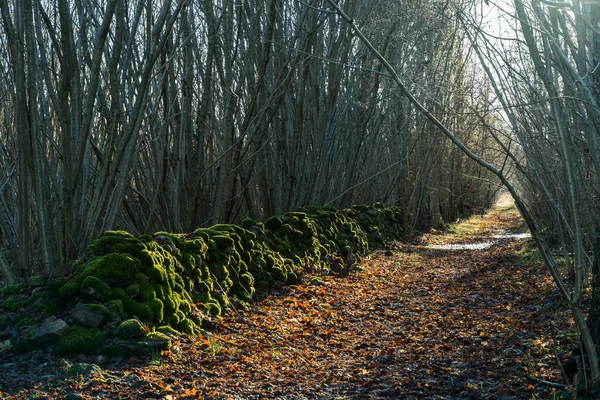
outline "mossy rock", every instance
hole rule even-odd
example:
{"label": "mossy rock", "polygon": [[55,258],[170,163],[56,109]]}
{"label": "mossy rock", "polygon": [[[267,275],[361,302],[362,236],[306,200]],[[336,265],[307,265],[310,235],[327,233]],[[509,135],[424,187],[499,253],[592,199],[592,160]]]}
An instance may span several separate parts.
{"label": "mossy rock", "polygon": [[44,319],[57,314],[62,311],[64,311],[64,308],[57,299],[50,298],[45,301],[35,304],[34,310],[38,313],[39,317]]}
{"label": "mossy rock", "polygon": [[170,256],[160,251],[153,251],[143,250],[138,257],[142,265],[142,270],[152,281],[156,281],[161,283],[169,281],[169,272],[166,267],[166,258],[170,257]]}
{"label": "mossy rock", "polygon": [[95,376],[102,377],[103,373],[102,369],[96,364],[84,363],[74,363],[68,365],[65,372],[67,378],[74,378],[82,376],[85,377]]}
{"label": "mossy rock", "polygon": [[181,332],[175,329],[169,325],[163,325],[156,328],[157,333],[158,332],[160,332],[167,335],[180,336],[181,336]]}
{"label": "mossy rock", "polygon": [[128,232],[124,231],[105,231],[99,238],[95,240],[89,245],[87,250],[93,254],[99,256],[115,252],[127,252],[132,253],[135,255],[141,250],[143,246],[141,242]]}
{"label": "mossy rock", "polygon": [[18,283],[13,283],[8,285],[1,288],[0,289],[0,295],[9,296],[19,293],[22,289],[22,284]]}
{"label": "mossy rock", "polygon": [[[133,297],[138,296],[139,294],[139,299],[143,302],[148,302],[157,299],[157,295],[156,290],[146,275],[142,274],[138,274],[136,281],[132,286],[138,285],[139,289],[128,289],[133,293],[129,293],[126,288],[126,293]],[[137,291],[139,293],[134,296],[133,295]]]}
{"label": "mossy rock", "polygon": [[87,276],[81,284],[80,293],[83,299],[90,302],[94,302],[103,303],[111,299],[111,287],[96,276]]}
{"label": "mossy rock", "polygon": [[58,292],[60,301],[64,304],[68,303],[73,300],[79,295],[82,283],[85,278],[86,277],[80,274],[75,276],[61,286]]}
{"label": "mossy rock", "polygon": [[218,249],[222,251],[232,251],[229,249],[234,249],[235,243],[231,236],[220,235],[216,235],[211,238],[215,241]]}
{"label": "mossy rock", "polygon": [[127,287],[126,287],[125,291],[127,294],[129,296],[133,298],[137,297],[139,295],[140,291],[140,285],[138,282],[134,282],[134,283]]}
{"label": "mossy rock", "polygon": [[185,318],[179,322],[179,330],[182,332],[192,335],[194,335],[198,330],[199,329],[193,321],[187,318]]}
{"label": "mossy rock", "polygon": [[[14,316],[12,321],[12,325],[13,325],[15,330],[19,331],[25,327],[31,327],[35,326],[38,322],[38,319],[33,317],[29,317],[22,315],[18,316]],[[1,322],[2,317],[0,315],[0,330],[3,326],[2,325],[2,320]]]}
{"label": "mossy rock", "polygon": [[136,317],[142,321],[146,323],[152,323],[154,320],[154,314],[152,310],[147,303],[140,303],[130,297],[123,289],[119,288],[113,288],[112,293],[112,298],[117,300],[121,300],[124,310],[125,314],[129,317]]}
{"label": "mossy rock", "polygon": [[276,232],[277,231],[281,228],[283,224],[281,218],[276,216],[272,216],[274,217],[269,217],[265,222],[264,224],[265,228],[272,232]]}
{"label": "mossy rock", "polygon": [[188,240],[180,243],[179,245],[181,250],[190,253],[198,255],[204,255],[208,249],[208,245],[206,244],[206,240],[202,238],[198,238],[196,239]]}
{"label": "mossy rock", "polygon": [[43,292],[41,291],[35,291],[37,292],[33,292],[26,300],[26,304],[29,306],[31,306],[34,304],[43,296]]}
{"label": "mossy rock", "polygon": [[62,287],[65,283],[64,280],[54,278],[49,280],[46,286],[46,289],[49,295],[49,297],[57,297],[59,296],[59,292]]}
{"label": "mossy rock", "polygon": [[151,332],[146,335],[145,341],[149,343],[153,347],[159,350],[167,350],[172,346],[172,342],[169,336],[161,332],[155,331],[156,332]]}
{"label": "mossy rock", "polygon": [[82,305],[88,310],[94,312],[102,313],[105,317],[109,317],[111,313],[109,308],[101,304],[91,303],[87,303]]}
{"label": "mossy rock", "polygon": [[153,299],[149,301],[148,300],[147,305],[151,310],[153,314],[154,321],[160,323],[164,321],[164,303],[159,299]]}
{"label": "mossy rock", "polygon": [[6,311],[13,312],[17,311],[22,305],[22,301],[18,300],[16,296],[12,295],[11,295],[3,301],[2,306]]}
{"label": "mossy rock", "polygon": [[[108,231],[90,245],[89,253],[75,272],[75,278],[61,286],[58,291],[62,305],[73,305],[77,296],[89,302],[102,303],[123,319],[134,316],[149,326],[157,324],[193,334],[204,321],[204,315],[219,317],[223,309],[230,306],[229,301],[249,300],[258,294],[266,294],[271,287],[296,283],[305,270],[320,274],[331,272],[330,260],[345,260],[351,255],[357,257],[397,236],[402,229],[399,209],[389,209],[382,206],[359,205],[347,210],[336,210],[324,207],[307,207],[279,216],[270,217],[263,223],[247,218],[241,226],[225,224],[199,229],[188,235],[159,232],[153,236],[145,235],[137,238],[123,231]],[[121,343],[119,348],[133,350],[135,346]]]}
{"label": "mossy rock", "polygon": [[204,306],[205,310],[208,315],[215,318],[220,316],[222,311],[220,304],[216,301],[211,301],[213,302],[205,303]]}
{"label": "mossy rock", "polygon": [[117,327],[116,334],[119,339],[125,340],[130,339],[141,338],[145,336],[146,332],[145,328],[139,320],[135,319],[130,319],[125,321],[124,321]]}
{"label": "mossy rock", "polygon": [[97,328],[89,328],[77,325],[74,325],[67,330],[60,339],[55,349],[55,353],[59,355],[82,354],[94,354],[102,347],[104,340],[103,332]]}
{"label": "mossy rock", "polygon": [[111,311],[115,312],[119,317],[123,319],[127,317],[127,315],[125,312],[122,300],[117,299],[113,299],[106,303],[107,308]]}
{"label": "mossy rock", "polygon": [[111,287],[126,287],[134,280],[136,272],[139,268],[137,260],[127,253],[114,253],[99,257],[94,258],[87,263],[83,272],[84,277],[93,276],[103,281]]}

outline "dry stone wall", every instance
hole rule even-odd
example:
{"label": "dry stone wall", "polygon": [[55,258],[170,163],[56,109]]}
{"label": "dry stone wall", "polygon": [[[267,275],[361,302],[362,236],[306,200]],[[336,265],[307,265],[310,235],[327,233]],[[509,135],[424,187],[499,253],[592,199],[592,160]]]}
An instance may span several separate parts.
{"label": "dry stone wall", "polygon": [[[102,347],[106,353],[119,354],[139,351],[140,338],[121,338],[115,333],[123,330],[122,324],[131,325],[133,319],[156,331],[159,337],[166,337],[165,333],[182,332],[194,334],[213,322],[229,305],[243,306],[250,300],[266,294],[271,288],[297,283],[303,273],[323,274],[346,271],[371,249],[381,247],[387,242],[403,237],[401,211],[378,203],[339,210],[319,207],[307,207],[259,222],[247,218],[241,225],[222,224],[200,229],[188,234],[177,234],[164,232],[136,237],[124,231],[107,231],[90,245],[86,256],[72,267],[74,272],[68,281],[53,287],[61,310],[78,316],[71,321],[71,326],[59,340],[55,348],[62,354],[95,351]],[[103,341],[101,325],[115,326],[114,334],[106,333]],[[144,337],[146,344],[155,342],[157,334]],[[90,346],[91,337],[95,344]]]}

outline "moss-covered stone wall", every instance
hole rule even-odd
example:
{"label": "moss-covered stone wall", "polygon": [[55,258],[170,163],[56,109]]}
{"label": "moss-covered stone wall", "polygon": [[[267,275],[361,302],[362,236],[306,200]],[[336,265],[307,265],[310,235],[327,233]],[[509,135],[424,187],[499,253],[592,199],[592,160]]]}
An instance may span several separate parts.
{"label": "moss-covered stone wall", "polygon": [[73,276],[57,290],[60,305],[64,310],[74,309],[77,304],[98,305],[106,312],[118,315],[121,320],[135,318],[149,326],[194,334],[208,321],[219,316],[232,301],[240,304],[268,292],[271,287],[296,283],[303,272],[326,274],[333,270],[344,271],[371,249],[383,246],[387,241],[402,239],[401,210],[377,204],[371,206],[361,205],[341,210],[318,207],[307,207],[259,222],[247,218],[240,226],[223,224],[199,229],[189,234],[176,234],[164,232],[136,237],[124,231],[107,231],[90,245],[86,256],[73,266]]}

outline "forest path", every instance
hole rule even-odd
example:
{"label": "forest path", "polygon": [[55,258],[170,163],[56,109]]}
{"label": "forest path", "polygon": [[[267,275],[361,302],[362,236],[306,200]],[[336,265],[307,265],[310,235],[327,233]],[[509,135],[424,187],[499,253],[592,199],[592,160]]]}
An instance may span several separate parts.
{"label": "forest path", "polygon": [[[417,245],[394,244],[388,249],[375,252],[361,262],[363,267],[346,276],[331,276],[308,279],[296,288],[285,288],[252,305],[251,310],[227,313],[209,338],[183,339],[161,360],[137,368],[129,360],[103,377],[57,384],[40,383],[38,391],[76,394],[88,398],[133,398],[332,399],[352,398],[455,399],[548,399],[553,389],[530,376],[561,383],[550,339],[550,317],[553,286],[539,266],[523,263],[523,241],[491,238],[496,233],[516,230],[522,223],[513,206],[504,205],[451,227],[448,233],[424,235]],[[432,250],[431,245],[484,242],[496,240],[493,246],[482,250]]]}

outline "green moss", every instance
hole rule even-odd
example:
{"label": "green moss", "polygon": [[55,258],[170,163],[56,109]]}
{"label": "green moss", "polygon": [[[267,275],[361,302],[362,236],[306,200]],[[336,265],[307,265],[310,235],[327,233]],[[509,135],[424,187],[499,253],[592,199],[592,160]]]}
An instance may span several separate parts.
{"label": "green moss", "polygon": [[101,236],[101,238],[108,238],[127,239],[134,238],[134,236],[128,232],[127,231],[119,230],[106,230]]}
{"label": "green moss", "polygon": [[148,302],[157,299],[157,293],[154,287],[146,276],[142,274],[137,274],[140,275],[136,279],[140,287],[139,292],[139,296],[140,300],[144,302]]}
{"label": "green moss", "polygon": [[184,319],[180,321],[179,326],[178,326],[180,331],[191,335],[195,334],[198,329],[198,328],[194,322],[187,318],[184,318]]}
{"label": "green moss", "polygon": [[232,252],[235,245],[235,243],[233,239],[229,236],[221,235],[217,235],[212,237],[216,244],[218,249],[222,251],[228,252]]}
{"label": "green moss", "polygon": [[81,275],[77,275],[63,285],[61,287],[59,290],[59,297],[62,303],[67,303],[76,298],[79,294],[82,283],[85,277]]}
{"label": "green moss", "polygon": [[[19,318],[13,318],[13,322],[14,328],[18,331],[22,329],[23,327],[36,325],[37,321],[37,319],[33,317],[20,316]],[[0,320],[0,329],[2,326],[2,324]]]}
{"label": "green moss", "polygon": [[151,308],[147,304],[143,303],[139,303],[130,297],[123,289],[119,288],[113,288],[112,293],[113,299],[117,299],[122,301],[123,306],[125,313],[128,317],[136,317],[144,322],[148,323],[152,323],[154,319],[154,315]]}
{"label": "green moss", "polygon": [[[75,305],[74,300],[79,296],[87,302],[104,303],[123,318],[135,316],[147,325],[158,324],[191,333],[196,332],[204,317],[202,312],[196,314],[194,303],[201,304],[208,316],[219,317],[231,298],[237,305],[251,299],[257,294],[264,295],[273,285],[294,284],[307,267],[313,273],[324,274],[330,272],[330,260],[342,260],[335,263],[344,266],[343,260],[350,255],[359,256],[366,253],[370,247],[379,246],[392,238],[397,239],[401,233],[400,209],[387,209],[383,205],[369,206],[355,206],[349,210],[337,210],[320,207],[305,207],[295,212],[269,218],[263,223],[250,219],[243,220],[242,226],[220,225],[197,230],[191,235],[185,235],[160,232],[153,236],[145,235],[137,238],[123,231],[108,231],[90,245],[90,253],[74,271],[76,277],[64,284],[55,284],[53,294],[65,305]],[[14,297],[7,305],[13,308]],[[124,350],[128,346],[112,346]]]}
{"label": "green moss", "polygon": [[142,251],[138,257],[143,267],[143,272],[147,275],[150,280],[159,282],[161,283],[169,281],[169,274],[167,270],[165,261],[166,261],[164,253],[157,251]]}
{"label": "green moss", "polygon": [[189,314],[191,310],[191,306],[188,300],[183,300],[180,302],[179,309],[186,315],[188,315]]}
{"label": "green moss", "polygon": [[96,328],[89,328],[77,325],[74,325],[66,331],[59,341],[55,349],[55,353],[59,355],[80,354],[94,354],[101,348],[104,341],[104,336],[101,330]]}
{"label": "green moss", "polygon": [[113,244],[111,248],[111,252],[116,253],[128,253],[134,256],[136,256],[146,248],[139,240],[135,239],[126,239],[121,242]]}
{"label": "green moss", "polygon": [[0,289],[0,295],[9,296],[19,293],[22,289],[22,284],[18,283],[12,283]]}
{"label": "green moss", "polygon": [[37,292],[33,293],[27,298],[26,303],[29,306],[31,306],[43,296],[43,292],[39,291],[35,291]]}
{"label": "green moss", "polygon": [[218,293],[217,295],[216,293],[214,297],[216,301],[217,300],[222,310],[223,309],[227,308],[231,305],[230,304],[228,297],[223,293]]}
{"label": "green moss", "polygon": [[165,334],[161,332],[158,332],[154,331],[156,332],[151,332],[147,334],[146,339],[147,341],[158,342],[162,342],[161,346],[157,346],[159,350],[166,350],[170,348],[172,344],[171,339]]}
{"label": "green moss", "polygon": [[169,325],[163,325],[156,328],[156,331],[160,332],[164,334],[176,336],[180,336],[181,334],[180,332]]}
{"label": "green moss", "polygon": [[269,270],[274,280],[282,282],[285,282],[287,279],[287,273],[280,267],[275,267],[275,266]]}
{"label": "green moss", "polygon": [[216,301],[212,301],[214,302],[205,303],[204,306],[205,309],[207,314],[213,317],[218,317],[220,316],[222,311],[220,304]]}
{"label": "green moss", "polygon": [[212,299],[210,292],[195,292],[193,294],[195,302],[204,303],[210,302]]}
{"label": "green moss", "polygon": [[126,287],[134,280],[137,267],[137,261],[130,254],[113,253],[101,257],[97,257],[89,261],[83,273],[86,276],[93,276],[101,280],[112,287]]}
{"label": "green moss", "polygon": [[222,264],[216,263],[212,263],[208,265],[210,270],[219,281],[222,281],[229,277],[229,273],[226,266]]}
{"label": "green moss", "polygon": [[128,317],[127,316],[125,312],[124,307],[122,300],[116,299],[114,300],[110,300],[107,304],[107,308],[112,311],[119,315],[119,317],[124,318]]}
{"label": "green moss", "polygon": [[208,249],[206,242],[202,238],[198,239],[189,240],[177,243],[177,246],[182,253],[185,253],[199,255],[204,255]]}
{"label": "green moss", "polygon": [[159,299],[154,299],[149,301],[148,301],[147,305],[152,311],[154,318],[155,321],[159,323],[163,322],[164,318],[164,303]]}
{"label": "green moss", "polygon": [[14,295],[11,295],[3,301],[2,306],[6,311],[13,312],[17,311],[20,306],[21,308],[22,302],[17,299]]}
{"label": "green moss", "polygon": [[174,297],[166,297],[163,299],[164,313],[168,315],[174,314],[177,310],[178,306],[176,302],[173,298]]}
{"label": "green moss", "polygon": [[264,295],[268,291],[271,286],[271,284],[269,281],[265,280],[261,280],[256,282],[255,289],[258,294]]}
{"label": "green moss", "polygon": [[97,239],[92,242],[88,247],[88,251],[95,255],[100,256],[114,252],[124,252],[133,253],[135,256],[142,248],[142,243],[132,235],[130,233],[123,231],[106,231]]}
{"label": "green moss", "polygon": [[39,275],[34,275],[28,278],[28,286],[31,287],[35,285],[36,286],[42,286],[46,281],[44,278]]}
{"label": "green moss", "polygon": [[140,321],[136,319],[129,319],[122,322],[117,328],[116,334],[118,338],[123,340],[144,337],[146,333],[144,327]]}
{"label": "green moss", "polygon": [[101,377],[103,373],[102,369],[98,365],[94,364],[84,363],[76,363],[72,364],[68,364],[66,371],[67,378],[86,377],[94,376]]}
{"label": "green moss", "polygon": [[139,295],[140,291],[140,285],[138,282],[134,282],[132,285],[128,286],[125,290],[127,294],[128,295],[133,298]]}
{"label": "green moss", "polygon": [[55,315],[64,309],[61,305],[57,299],[50,298],[36,305],[35,310],[38,314],[38,316],[44,319],[53,315]]}
{"label": "green moss", "polygon": [[110,315],[110,309],[105,306],[100,304],[90,303],[92,304],[88,303],[83,305],[85,306],[84,307],[89,310],[93,312],[98,312],[102,313],[107,319]]}
{"label": "green moss", "polygon": [[111,296],[111,290],[109,286],[104,282],[98,278],[94,276],[86,276],[81,285],[80,293],[83,299],[87,301],[103,303],[109,300]]}
{"label": "green moss", "polygon": [[274,216],[267,219],[264,224],[265,228],[271,231],[271,232],[275,232],[279,230],[282,226],[282,222],[280,217],[279,217]]}
{"label": "green moss", "polygon": [[46,288],[48,292],[48,296],[52,298],[53,297],[58,297],[59,295],[59,291],[64,284],[65,283],[63,280],[57,279],[50,279],[50,280],[47,285]]}

